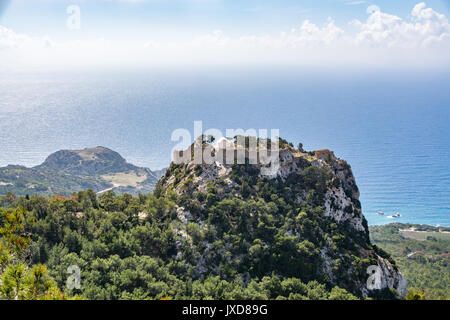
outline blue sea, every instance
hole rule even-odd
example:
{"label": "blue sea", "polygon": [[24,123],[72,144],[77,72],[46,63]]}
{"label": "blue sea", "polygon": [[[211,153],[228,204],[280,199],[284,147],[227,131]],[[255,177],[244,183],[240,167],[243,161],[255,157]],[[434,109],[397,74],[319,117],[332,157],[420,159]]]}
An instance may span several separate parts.
{"label": "blue sea", "polygon": [[[307,150],[328,148],[351,164],[360,190],[363,212],[371,225],[389,223],[393,221],[450,226],[450,73],[441,71],[383,70],[360,70],[313,68],[252,68],[161,70],[100,70],[61,72],[21,72],[0,74],[0,167],[9,164],[38,165],[51,153],[63,149],[105,146],[117,151],[131,163],[156,169],[168,167],[171,157],[171,150],[177,144],[171,141],[171,133],[178,128],[185,128],[193,132],[194,120],[202,120],[204,129],[217,128],[224,131],[228,128],[280,129],[280,135],[295,144],[302,142]],[[394,220],[386,217],[400,211],[402,217]],[[385,212],[385,216],[376,215],[379,210]]]}

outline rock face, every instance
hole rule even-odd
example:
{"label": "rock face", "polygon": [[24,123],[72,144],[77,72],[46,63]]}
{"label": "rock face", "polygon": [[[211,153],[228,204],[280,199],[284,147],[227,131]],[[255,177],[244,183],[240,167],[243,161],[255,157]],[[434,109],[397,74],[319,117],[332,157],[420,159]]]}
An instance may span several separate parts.
{"label": "rock face", "polygon": [[406,297],[407,293],[407,287],[408,283],[405,277],[403,277],[400,273],[396,271],[392,264],[388,260],[378,257],[378,265],[380,268],[381,273],[379,278],[380,282],[380,288],[395,288],[399,292],[402,297]]}
{"label": "rock face", "polygon": [[[184,164],[176,164],[172,163],[166,174],[159,182],[157,188],[158,192],[174,191],[179,195],[191,199],[199,199],[195,212],[212,211],[206,198],[213,197],[207,194],[212,187],[218,190],[213,196],[220,199],[240,198],[247,202],[254,201],[270,206],[277,202],[259,197],[260,191],[267,184],[275,184],[279,190],[287,190],[285,197],[279,194],[273,199],[284,197],[283,201],[292,201],[292,197],[296,197],[294,205],[300,213],[294,222],[282,225],[286,234],[299,243],[311,242],[315,243],[319,254],[316,276],[320,275],[328,284],[340,286],[361,297],[366,297],[372,293],[367,284],[368,276],[367,271],[370,266],[378,266],[380,289],[390,290],[401,296],[406,296],[407,281],[397,269],[393,260],[383,251],[370,243],[367,222],[362,213],[359,192],[350,165],[345,161],[337,158],[332,151],[324,150],[305,152],[302,148],[296,149],[289,144],[281,143],[279,153],[279,166],[270,177],[261,174],[265,166],[260,164],[248,165],[227,164],[217,160],[211,164],[195,164],[192,158]],[[190,237],[185,228],[187,224],[192,222],[205,227],[211,219],[205,219],[205,213],[201,214],[190,212],[189,208],[181,207],[178,212],[180,223],[176,228],[179,237],[179,244]],[[209,258],[209,249],[213,243],[204,243],[205,251],[197,253],[197,271],[199,275],[216,268]],[[308,228],[301,222],[304,216],[308,216],[309,221],[317,221],[316,235],[308,235]],[[270,249],[275,244],[266,242],[262,245]],[[244,181],[252,181],[253,185],[243,181],[240,177],[249,177]],[[217,145],[210,149],[217,155]],[[203,149],[208,148],[208,143],[203,142]],[[235,260],[239,261],[243,256],[235,256]],[[244,245],[249,248],[253,245],[249,242]],[[314,241],[316,236],[322,240]],[[183,152],[192,153],[190,149]],[[309,210],[315,213],[305,213]],[[249,233],[254,232],[249,228]]]}
{"label": "rock face", "polygon": [[137,167],[127,163],[125,159],[120,156],[120,154],[107,148],[101,147],[94,148],[89,148],[81,150],[62,150],[52,154],[40,165],[35,168],[62,171],[68,173],[80,175],[90,175],[114,173],[138,169]]}

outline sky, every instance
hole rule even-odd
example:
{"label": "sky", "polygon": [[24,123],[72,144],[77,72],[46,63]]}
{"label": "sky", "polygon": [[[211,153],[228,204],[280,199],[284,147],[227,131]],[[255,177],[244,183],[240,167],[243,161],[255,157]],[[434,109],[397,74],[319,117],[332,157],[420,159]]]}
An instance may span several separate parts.
{"label": "sky", "polygon": [[252,64],[261,65],[360,65],[420,67],[450,67],[450,60],[450,0],[378,0],[374,1],[350,0],[116,0],[0,0],[0,68],[33,66],[37,67],[102,66],[205,65]]}

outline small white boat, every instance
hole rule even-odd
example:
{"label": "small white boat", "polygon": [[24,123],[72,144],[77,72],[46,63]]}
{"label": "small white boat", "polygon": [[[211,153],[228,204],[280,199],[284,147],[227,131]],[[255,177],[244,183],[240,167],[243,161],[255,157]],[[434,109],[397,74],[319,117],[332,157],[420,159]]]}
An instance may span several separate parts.
{"label": "small white boat", "polygon": [[376,214],[380,215],[384,215],[384,212],[380,211]]}
{"label": "small white boat", "polygon": [[394,215],[388,216],[386,217],[389,218],[399,218],[403,216],[399,213],[397,211]]}

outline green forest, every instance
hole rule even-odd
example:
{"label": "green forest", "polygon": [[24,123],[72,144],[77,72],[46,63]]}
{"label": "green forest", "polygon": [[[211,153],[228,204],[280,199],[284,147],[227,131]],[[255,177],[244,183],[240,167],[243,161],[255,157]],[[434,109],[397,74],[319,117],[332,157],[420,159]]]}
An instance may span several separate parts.
{"label": "green forest", "polygon": [[[286,256],[273,257],[274,261],[266,261],[262,258],[247,267],[259,275],[246,280],[229,264],[223,264],[217,274],[193,279],[194,267],[184,260],[176,259],[176,247],[171,222],[176,216],[176,196],[158,198],[153,195],[135,197],[128,195],[116,196],[112,191],[99,197],[91,191],[85,191],[70,198],[58,197],[46,198],[37,196],[16,198],[11,194],[3,198],[4,206],[0,220],[0,298],[5,299],[239,299],[247,300],[254,299],[358,299],[340,287],[330,287],[315,280],[305,281],[295,277],[280,277],[274,273],[265,275],[263,269],[272,268],[274,264],[289,268],[284,262]],[[81,277],[82,284],[80,289],[68,290],[66,283],[69,276],[66,269],[74,264],[82,270]],[[211,231],[203,233],[194,225],[189,225],[188,229],[194,239],[211,236]],[[251,255],[263,255],[262,241],[256,241],[250,250]],[[260,230],[269,234],[276,231],[269,220],[266,225],[260,225]],[[303,250],[314,260],[314,245],[305,243]],[[288,246],[290,239],[279,238],[279,246]],[[217,240],[214,245],[221,247],[221,241]],[[234,239],[238,248],[240,239]],[[226,251],[225,256],[232,254]]]}
{"label": "green forest", "polygon": [[[409,281],[408,292],[409,298],[414,299],[425,299],[429,300],[450,299],[450,263],[449,259],[450,239],[450,228],[440,228],[429,226],[396,223],[384,226],[374,226],[370,227],[371,241],[391,254],[395,260],[400,270]],[[401,230],[408,230],[413,227],[416,232],[404,232],[403,235]]]}

